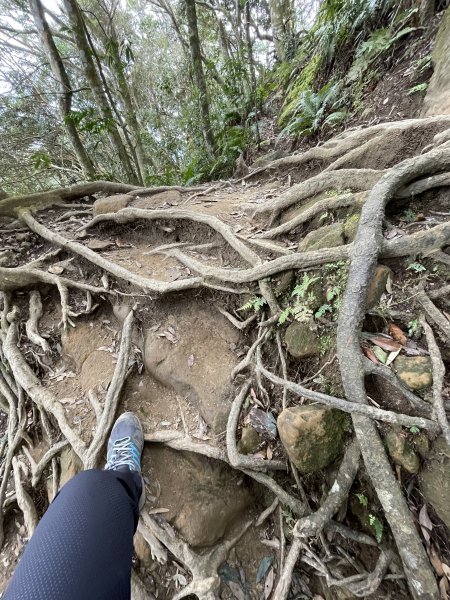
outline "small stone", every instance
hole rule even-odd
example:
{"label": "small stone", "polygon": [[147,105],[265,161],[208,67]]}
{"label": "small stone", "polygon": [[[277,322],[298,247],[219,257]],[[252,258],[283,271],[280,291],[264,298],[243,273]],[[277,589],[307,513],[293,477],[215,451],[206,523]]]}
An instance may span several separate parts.
{"label": "small stone", "polygon": [[419,475],[419,485],[422,493],[425,499],[433,508],[439,517],[450,531],[450,449],[443,438],[439,437],[433,442],[431,451]]}
{"label": "small stone", "polygon": [[347,243],[353,242],[354,241],[359,224],[360,218],[360,214],[354,214],[348,217],[344,223],[343,228],[344,237]]}
{"label": "small stone", "polygon": [[312,327],[312,323],[308,322],[303,323],[295,322],[288,326],[285,335],[285,341],[288,352],[295,358],[305,358],[311,356],[320,354],[320,340],[318,334]]}
{"label": "small stone", "polygon": [[123,323],[128,315],[132,309],[131,305],[125,304],[117,304],[113,305],[113,313],[114,315],[120,323]]}
{"label": "small stone", "polygon": [[419,459],[410,443],[403,433],[401,427],[394,427],[385,435],[385,441],[389,454],[394,461],[401,466],[409,473],[414,474],[418,473],[420,465]]}
{"label": "small stone", "polygon": [[380,302],[381,296],[385,293],[388,280],[390,276],[392,279],[392,272],[390,268],[384,265],[377,265],[373,278],[369,286],[366,308],[369,310],[375,306]]}
{"label": "small stone", "polygon": [[334,223],[334,224],[322,227],[319,228],[308,233],[298,246],[298,251],[309,251],[335,247],[344,245],[343,224],[341,223]]}
{"label": "small stone", "polygon": [[17,242],[20,242],[29,241],[29,240],[31,236],[30,232],[20,232],[15,235]]}
{"label": "small stone", "polygon": [[414,447],[421,457],[426,458],[429,452],[430,448],[430,443],[428,438],[426,434],[422,432],[414,435],[413,441],[414,443]]}
{"label": "small stone", "polygon": [[243,427],[241,437],[241,439],[238,444],[238,451],[242,454],[252,454],[257,452],[261,439],[257,431],[252,427]]}
{"label": "small stone", "polygon": [[32,244],[28,241],[24,241],[20,243],[20,246],[23,250],[27,250],[31,248],[32,246]]}
{"label": "small stone", "polygon": [[331,463],[338,455],[342,449],[343,434],[345,429],[346,417],[342,412],[335,409],[323,408],[316,406],[305,405],[285,409],[279,416],[277,422],[279,435],[289,457],[301,473],[311,473],[319,471]]}
{"label": "small stone", "polygon": [[422,390],[431,387],[432,383],[432,372],[431,359],[427,356],[414,356],[412,357],[399,355],[394,362],[394,369],[399,379],[411,390]]}
{"label": "small stone", "polygon": [[102,198],[97,199],[94,203],[93,208],[93,212],[94,216],[101,214],[111,213],[115,213],[124,208],[133,200],[132,196],[125,194],[116,194],[118,195],[109,196]]}

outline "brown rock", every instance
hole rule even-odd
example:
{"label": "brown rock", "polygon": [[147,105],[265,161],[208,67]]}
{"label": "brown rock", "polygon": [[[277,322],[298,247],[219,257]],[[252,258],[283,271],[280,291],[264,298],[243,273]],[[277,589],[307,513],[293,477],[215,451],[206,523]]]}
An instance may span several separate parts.
{"label": "brown rock", "polygon": [[406,356],[397,356],[394,362],[394,369],[399,379],[411,390],[421,390],[431,387],[432,383],[432,370],[430,357],[426,356],[416,356],[412,357]]}
{"label": "brown rock", "polygon": [[319,471],[328,465],[335,459],[342,449],[342,443],[346,420],[344,413],[334,409],[322,408],[315,406],[306,405],[288,408],[282,411],[278,418],[277,423],[279,435],[289,457],[301,473],[311,473]]}
{"label": "brown rock", "polygon": [[377,265],[373,278],[369,286],[367,301],[366,305],[367,309],[371,309],[378,304],[383,294],[386,290],[386,286],[389,276],[393,277],[392,276],[392,272],[390,268],[384,265]]}
{"label": "brown rock", "polygon": [[313,328],[313,324],[309,322],[302,323],[298,322],[294,322],[288,326],[285,335],[285,341],[288,352],[293,356],[297,358],[304,358],[315,355],[320,354],[320,340],[316,330]]}
{"label": "brown rock", "polygon": [[[145,334],[144,347],[144,363],[147,371],[161,383],[186,398],[200,413],[216,434],[225,430],[233,392],[231,381],[231,372],[237,362],[237,357],[230,349],[230,344],[238,342],[238,334],[228,321],[211,309],[193,304],[187,304],[180,301],[180,305],[174,306],[175,317],[169,316],[156,332],[150,330]],[[169,328],[176,333],[171,342]],[[160,335],[168,330],[169,339]],[[192,364],[189,358],[194,357]]]}
{"label": "brown rock", "polygon": [[105,249],[114,245],[114,243],[108,240],[101,240],[94,238],[89,241],[87,245],[89,249],[97,251],[100,251]]}
{"label": "brown rock", "polygon": [[81,367],[80,380],[81,386],[85,392],[97,388],[100,384],[105,390],[111,382],[115,367],[113,363],[113,357],[111,353],[105,351],[95,350],[86,359]]}
{"label": "brown rock", "polygon": [[168,204],[172,206],[176,206],[181,202],[182,196],[180,192],[176,190],[169,190],[149,196],[143,197],[138,197],[132,202],[132,206],[136,208],[147,209],[152,209],[160,207],[164,205],[164,204]]}
{"label": "brown rock", "polygon": [[111,213],[115,213],[124,208],[129,204],[132,199],[132,196],[125,194],[119,194],[115,195],[97,199],[94,203],[93,208],[93,212],[94,216],[101,214]]}
{"label": "brown rock", "polygon": [[61,340],[63,355],[72,360],[77,371],[79,371],[87,357],[101,346],[108,346],[112,338],[111,334],[101,329],[100,326],[93,322],[92,327],[90,322],[78,320],[76,328],[70,328],[62,333]]}
{"label": "brown rock", "polygon": [[246,455],[255,453],[258,449],[261,439],[257,431],[252,427],[243,427],[241,435],[241,440],[239,441],[238,448],[239,452]]}
{"label": "brown rock", "polygon": [[[152,473],[152,479],[157,478],[161,492],[159,499],[159,505],[169,510],[164,516],[179,532],[188,543],[195,547],[211,546],[219,541],[240,518],[245,518],[244,512],[254,501],[245,483],[243,476],[219,461],[215,461],[193,453],[176,451],[166,448],[154,447],[148,457],[148,465]],[[146,468],[147,455],[144,455],[144,468]]]}
{"label": "brown rock", "polygon": [[433,508],[439,517],[450,531],[450,449],[443,438],[439,437],[433,442],[431,451],[419,475],[419,486],[426,500]]}

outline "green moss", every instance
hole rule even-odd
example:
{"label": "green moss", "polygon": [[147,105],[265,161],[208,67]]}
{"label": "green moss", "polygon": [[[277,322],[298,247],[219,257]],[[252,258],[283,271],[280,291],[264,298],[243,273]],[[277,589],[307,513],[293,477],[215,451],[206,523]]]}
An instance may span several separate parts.
{"label": "green moss", "polygon": [[294,113],[297,105],[298,99],[301,93],[312,88],[321,64],[321,60],[319,55],[315,55],[311,59],[303,68],[290,87],[287,93],[282,112],[279,119],[279,124],[282,128],[292,116]]}

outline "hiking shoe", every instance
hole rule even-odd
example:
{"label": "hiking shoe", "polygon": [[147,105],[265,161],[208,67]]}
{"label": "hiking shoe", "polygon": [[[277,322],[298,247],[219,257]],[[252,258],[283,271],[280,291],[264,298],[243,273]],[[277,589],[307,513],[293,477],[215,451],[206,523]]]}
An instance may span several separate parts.
{"label": "hiking shoe", "polygon": [[142,426],[137,416],[131,412],[124,412],[116,421],[111,432],[108,443],[107,452],[107,462],[105,466],[105,470],[129,470],[138,473],[141,478],[142,490],[141,496],[139,502],[139,510],[141,510],[145,502],[145,487],[141,472],[141,457],[144,445],[144,434]]}

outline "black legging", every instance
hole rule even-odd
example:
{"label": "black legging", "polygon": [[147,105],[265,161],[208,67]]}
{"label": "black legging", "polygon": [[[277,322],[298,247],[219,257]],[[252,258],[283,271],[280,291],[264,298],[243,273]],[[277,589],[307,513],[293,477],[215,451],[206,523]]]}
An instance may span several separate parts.
{"label": "black legging", "polygon": [[27,545],[3,598],[5,600],[129,600],[133,538],[138,519],[138,504],[141,491],[141,481],[138,474],[128,471],[111,471],[89,470],[77,475],[64,486],[49,507]]}

